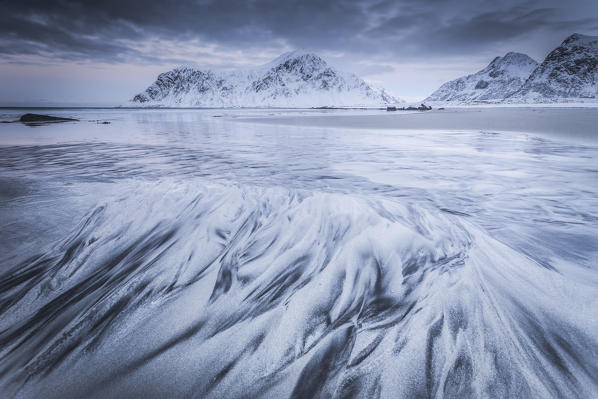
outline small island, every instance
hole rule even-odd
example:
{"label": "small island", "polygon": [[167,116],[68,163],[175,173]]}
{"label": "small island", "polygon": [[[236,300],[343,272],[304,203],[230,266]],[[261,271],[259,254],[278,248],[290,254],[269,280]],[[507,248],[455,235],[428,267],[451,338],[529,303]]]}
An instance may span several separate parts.
{"label": "small island", "polygon": [[385,109],[390,112],[393,111],[428,111],[432,109],[432,107],[430,106],[426,106],[426,105],[422,103],[419,107],[407,106],[409,107],[401,107],[399,108],[395,106],[389,106]]}

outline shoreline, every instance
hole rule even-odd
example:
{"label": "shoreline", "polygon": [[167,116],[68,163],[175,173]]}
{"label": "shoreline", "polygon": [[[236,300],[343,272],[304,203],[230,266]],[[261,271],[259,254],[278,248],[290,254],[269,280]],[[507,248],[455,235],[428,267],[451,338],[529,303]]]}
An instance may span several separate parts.
{"label": "shoreline", "polygon": [[0,110],[64,110],[62,109],[91,110],[303,110],[301,111],[310,110],[318,111],[327,110],[333,110],[372,111],[376,110],[385,111],[388,106],[416,106],[422,103],[432,106],[432,110],[437,110],[440,108],[450,109],[461,108],[598,108],[598,102],[543,103],[474,103],[470,104],[426,102],[420,101],[418,102],[409,102],[393,105],[392,104],[376,106],[317,106],[311,107],[264,107],[260,106],[252,107],[239,106],[223,107],[211,107],[189,106],[176,107],[160,106],[123,106],[119,105],[109,106],[47,106],[43,105],[37,106],[0,105]]}

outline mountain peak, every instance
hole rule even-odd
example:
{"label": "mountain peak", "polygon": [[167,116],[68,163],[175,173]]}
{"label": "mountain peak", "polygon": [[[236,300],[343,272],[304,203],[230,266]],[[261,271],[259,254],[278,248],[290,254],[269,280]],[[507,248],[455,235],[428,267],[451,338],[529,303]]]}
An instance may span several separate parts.
{"label": "mountain peak", "polygon": [[326,61],[316,54],[302,49],[298,49],[300,50],[296,50],[284,53],[261,67],[267,69],[275,67],[289,62],[290,61],[300,61],[305,63],[309,63],[316,64],[323,66],[327,66]]}
{"label": "mountain peak", "polygon": [[514,52],[509,52],[502,57],[497,57],[482,71],[488,71],[491,76],[500,73],[505,73],[506,69],[511,74],[516,75],[522,78],[528,77],[530,72],[539,64],[533,59],[525,54]]}
{"label": "mountain peak", "polygon": [[516,62],[530,62],[535,63],[536,61],[532,58],[526,54],[521,53],[517,52],[508,52],[504,57],[502,57],[503,61]]}
{"label": "mountain peak", "polygon": [[568,37],[564,40],[561,46],[568,46],[572,45],[588,47],[598,48],[598,36],[582,35],[584,34],[574,33]]}
{"label": "mountain peak", "polygon": [[291,59],[304,58],[314,58],[321,59],[321,57],[314,53],[304,49],[298,49],[296,50],[295,50],[284,53],[275,59],[274,61],[279,60],[279,61],[283,61]]}

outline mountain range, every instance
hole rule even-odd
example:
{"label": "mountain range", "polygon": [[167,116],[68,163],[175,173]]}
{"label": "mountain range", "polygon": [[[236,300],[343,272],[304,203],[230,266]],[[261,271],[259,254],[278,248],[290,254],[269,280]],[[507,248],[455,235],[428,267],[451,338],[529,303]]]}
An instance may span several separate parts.
{"label": "mountain range", "polygon": [[374,88],[354,74],[342,72],[328,65],[326,61],[316,54],[299,51],[284,54],[267,64],[257,68],[228,72],[217,72],[186,67],[179,67],[159,75],[156,81],[143,92],[135,96],[132,101],[134,105],[149,106],[188,107],[312,107],[335,106],[378,106],[402,102],[381,89]]}
{"label": "mountain range", "polygon": [[518,53],[508,53],[503,57],[497,57],[485,68],[474,74],[465,76],[446,83],[424,100],[430,102],[476,103],[481,102],[504,103],[546,103],[598,101],[598,37],[578,34],[573,34],[567,38],[539,64],[527,55]]}
{"label": "mountain range", "polygon": [[[135,106],[197,107],[269,107],[384,106],[403,102],[382,89],[374,88],[354,74],[342,72],[332,67],[321,57],[313,53],[302,51],[294,51],[280,56],[269,63],[255,68],[224,72],[198,69],[193,67],[179,67],[159,75],[156,81],[143,92],[134,97],[131,104]],[[445,83],[423,101],[442,103],[534,103],[589,102],[598,101],[598,37],[583,35],[575,33],[567,38],[540,63],[521,53],[510,52],[501,57],[497,57],[485,68],[475,73]]]}

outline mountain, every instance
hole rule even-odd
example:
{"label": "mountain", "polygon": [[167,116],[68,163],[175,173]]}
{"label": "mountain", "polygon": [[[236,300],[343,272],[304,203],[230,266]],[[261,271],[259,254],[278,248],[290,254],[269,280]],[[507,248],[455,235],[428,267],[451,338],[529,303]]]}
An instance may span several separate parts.
{"label": "mountain", "polygon": [[589,36],[578,34],[573,34],[563,41],[561,45],[552,51],[517,92],[508,97],[508,102],[557,102],[593,99],[598,99],[598,36]]}
{"label": "mountain", "polygon": [[520,89],[534,69],[538,66],[537,62],[525,54],[510,52],[503,57],[497,57],[485,68],[476,73],[455,79],[444,84],[427,98],[424,102],[437,101],[449,101],[466,103],[480,101],[499,101],[511,95]]}
{"label": "mountain", "polygon": [[353,74],[343,73],[331,67],[320,57],[312,53],[296,51],[284,54],[266,65],[257,68],[232,72],[217,72],[186,67],[179,67],[159,75],[156,81],[142,93],[135,96],[132,101],[134,105],[148,106],[199,107],[306,107],[333,106],[378,106],[401,101],[382,90],[375,89]]}

